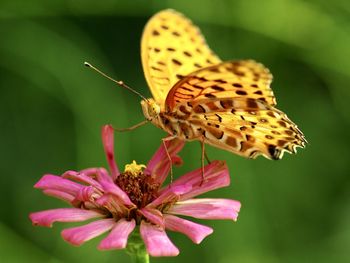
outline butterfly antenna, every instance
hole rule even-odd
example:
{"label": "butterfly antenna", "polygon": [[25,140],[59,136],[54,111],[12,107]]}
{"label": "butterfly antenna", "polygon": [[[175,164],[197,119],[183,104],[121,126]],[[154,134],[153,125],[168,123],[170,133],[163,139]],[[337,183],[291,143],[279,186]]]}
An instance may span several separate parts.
{"label": "butterfly antenna", "polygon": [[148,101],[148,99],[147,99],[141,94],[127,85],[122,81],[118,81],[112,78],[105,73],[95,67],[89,63],[88,62],[84,62],[84,64],[85,66],[90,68],[94,70],[103,76],[117,84],[117,85],[130,91],[142,98],[144,100]]}

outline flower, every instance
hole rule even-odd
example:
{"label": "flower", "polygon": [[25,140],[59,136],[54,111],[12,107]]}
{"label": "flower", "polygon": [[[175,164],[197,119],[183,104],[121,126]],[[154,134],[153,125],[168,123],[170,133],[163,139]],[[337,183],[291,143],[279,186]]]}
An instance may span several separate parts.
{"label": "flower", "polygon": [[31,213],[30,218],[33,224],[42,226],[51,227],[54,222],[77,222],[90,220],[90,222],[82,226],[69,228],[62,231],[62,238],[73,245],[80,245],[87,241],[104,233],[109,232],[107,236],[100,242],[98,248],[103,250],[112,249],[122,249],[126,247],[129,235],[138,227],[148,253],[152,256],[176,256],[179,252],[178,248],[174,245],[168,237],[165,230],[179,232],[188,236],[193,242],[198,244],[207,236],[213,232],[212,228],[178,217],[180,215],[203,219],[227,219],[236,220],[240,207],[240,202],[231,199],[193,198],[196,196],[209,191],[229,185],[230,179],[226,163],[221,161],[214,161],[204,167],[204,181],[201,168],[188,173],[174,181],[169,186],[161,187],[169,172],[171,164],[167,152],[174,164],[180,164],[183,160],[176,154],[183,148],[184,142],[176,139],[166,142],[166,149],[162,144],[146,166],[138,165],[135,161],[125,166],[124,172],[120,172],[114,158],[114,145],[113,128],[107,124],[102,130],[102,139],[110,170],[109,174],[105,168],[91,168],[80,171],[67,171],[61,176],[46,174],[33,187],[42,189],[45,194],[61,199],[69,203],[73,207],[55,209]]}

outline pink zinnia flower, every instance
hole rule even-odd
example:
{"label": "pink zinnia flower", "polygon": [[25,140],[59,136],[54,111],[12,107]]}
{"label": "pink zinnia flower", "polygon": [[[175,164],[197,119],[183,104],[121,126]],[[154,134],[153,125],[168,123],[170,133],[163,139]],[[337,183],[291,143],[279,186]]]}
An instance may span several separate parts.
{"label": "pink zinnia flower", "polygon": [[[193,242],[198,244],[207,236],[213,232],[212,228],[178,217],[178,215],[182,215],[202,219],[227,219],[236,220],[241,205],[238,201],[227,199],[198,198],[194,199],[193,197],[209,191],[229,185],[230,179],[226,163],[221,161],[215,161],[204,167],[204,182],[201,168],[186,174],[165,187],[161,187],[169,172],[171,163],[162,144],[146,166],[133,163],[125,166],[124,172],[120,172],[114,160],[114,145],[113,128],[107,124],[102,131],[102,138],[110,170],[110,175],[105,168],[90,168],[78,172],[68,171],[61,176],[46,174],[35,184],[35,188],[42,189],[45,194],[61,199],[71,204],[73,208],[62,208],[36,212],[29,215],[34,225],[51,227],[54,222],[74,222],[97,219],[82,226],[69,228],[62,231],[62,238],[73,245],[79,245],[106,232],[110,232],[99,244],[98,249],[122,249],[126,247],[128,238],[131,232],[139,225],[140,234],[146,246],[147,252],[152,256],[176,256],[179,252],[178,248],[170,241],[165,230],[179,232],[188,236]],[[176,155],[183,147],[183,142],[179,140],[174,140],[166,144],[173,163],[177,164],[181,163],[181,159]]]}

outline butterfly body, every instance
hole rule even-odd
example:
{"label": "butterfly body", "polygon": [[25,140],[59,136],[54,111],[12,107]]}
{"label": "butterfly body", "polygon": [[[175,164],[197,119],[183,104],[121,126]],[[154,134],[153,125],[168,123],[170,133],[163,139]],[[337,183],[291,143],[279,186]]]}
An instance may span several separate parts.
{"label": "butterfly body", "polygon": [[148,99],[147,101],[141,101],[141,104],[145,118],[157,127],[165,131],[172,136],[176,136],[184,140],[194,140],[196,137],[192,131],[189,128],[187,124],[188,122],[184,116],[179,115],[175,112],[160,112],[156,110],[161,107],[152,99]]}
{"label": "butterfly body", "polygon": [[[277,146],[268,140],[259,143],[255,138],[254,135],[259,126],[258,121],[264,123],[265,119],[261,118],[260,121],[255,117],[258,111],[265,111],[270,114],[284,114],[277,110],[272,111],[263,101],[254,101],[235,99],[232,100],[228,99],[221,100],[209,99],[198,104],[185,103],[187,105],[181,105],[179,112],[155,112],[153,107],[155,102],[153,100],[149,103],[143,101],[142,106],[145,112],[153,112],[153,115],[145,114],[146,119],[169,134],[183,140],[190,141],[197,140],[248,158],[254,158],[261,154],[270,159],[281,159],[283,151],[279,147],[286,151],[295,153],[295,145],[297,138],[290,136],[290,131],[286,129],[283,135],[273,129],[271,135],[264,136],[271,140],[275,138],[272,136],[278,136]],[[247,108],[250,110],[246,118],[242,115],[234,121],[228,124],[222,120],[228,116],[247,112]],[[285,119],[283,122],[287,127],[289,119]],[[296,127],[294,133],[298,134],[300,132]],[[297,136],[301,141],[303,136]]]}
{"label": "butterfly body", "polygon": [[292,121],[281,111],[275,107],[277,103],[270,85],[272,81],[272,76],[269,70],[261,64],[251,60],[242,60],[222,62],[209,48],[199,30],[191,21],[178,12],[171,10],[166,10],[160,12],[151,18],[144,30],[141,46],[142,63],[146,78],[153,95],[152,99],[142,100],[141,105],[146,119],[172,136],[188,141],[197,140],[248,158],[254,158],[261,154],[270,159],[281,159],[284,152],[295,153],[297,147],[304,147],[306,141],[302,133]]}

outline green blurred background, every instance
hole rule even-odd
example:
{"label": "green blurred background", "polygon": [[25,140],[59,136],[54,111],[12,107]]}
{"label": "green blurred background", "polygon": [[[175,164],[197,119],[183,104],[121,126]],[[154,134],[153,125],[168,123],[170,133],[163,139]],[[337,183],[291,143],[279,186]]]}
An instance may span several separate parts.
{"label": "green blurred background", "polygon": [[[139,45],[143,26],[151,15],[164,8],[173,8],[185,14],[200,26],[211,48],[224,60],[250,58],[263,62],[274,74],[273,89],[278,100],[278,106],[296,122],[310,143],[295,156],[287,155],[280,161],[269,161],[263,158],[252,161],[207,146],[210,158],[227,160],[232,178],[231,186],[208,194],[208,196],[238,199],[243,205],[238,222],[222,221],[198,221],[214,227],[214,233],[197,246],[181,234],[171,233],[171,238],[182,252],[177,258],[153,258],[151,262],[247,262],[350,262],[349,152],[350,52],[350,3],[346,0],[329,1],[273,0],[266,1],[242,0],[205,1],[201,0],[147,1],[33,0],[29,1],[0,0],[0,155],[1,189],[0,262],[129,262],[128,256],[122,251],[101,252],[96,249],[98,238],[78,248],[69,245],[60,238],[60,231],[68,224],[56,224],[52,229],[32,227],[28,217],[29,212],[64,206],[61,202],[45,196],[32,187],[45,172],[60,174],[66,170],[106,165],[100,137],[100,129],[103,124],[110,123],[117,127],[127,127],[143,120],[138,98],[84,67],[83,62],[87,60],[150,97],[141,67]],[[116,140],[117,157],[120,167],[134,160],[146,163],[165,134],[150,124],[132,132],[118,134]],[[175,170],[175,177],[200,165],[200,148],[198,143],[188,143],[182,154],[186,162],[184,166]]]}

